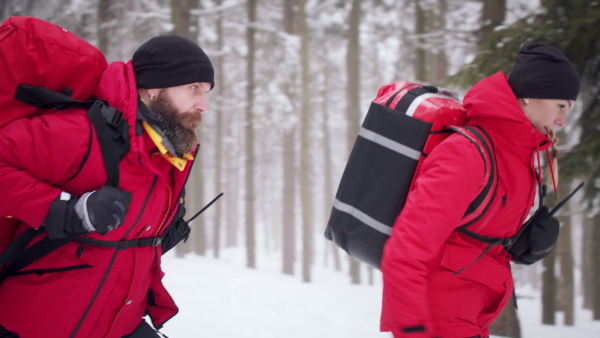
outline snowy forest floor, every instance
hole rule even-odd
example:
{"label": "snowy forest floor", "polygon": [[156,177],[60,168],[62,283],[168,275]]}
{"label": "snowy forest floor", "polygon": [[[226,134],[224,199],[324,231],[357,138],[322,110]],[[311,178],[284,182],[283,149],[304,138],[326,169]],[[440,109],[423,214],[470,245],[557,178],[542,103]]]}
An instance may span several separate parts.
{"label": "snowy forest floor", "polygon": [[[220,259],[191,255],[179,259],[169,252],[163,259],[163,269],[166,274],[164,282],[180,309],[179,314],[169,321],[161,332],[172,338],[229,338],[250,337],[273,338],[359,338],[392,337],[389,333],[378,333],[381,296],[381,274],[375,271],[375,285],[350,285],[347,275],[321,266],[312,269],[313,283],[302,283],[299,266],[296,271],[296,277],[280,274],[280,255],[260,255],[257,263],[259,269],[246,269],[243,249],[230,249],[222,251]],[[566,327],[561,324],[554,326],[540,324],[541,312],[539,292],[529,288],[517,288],[519,296],[519,314],[523,338],[600,338],[600,321],[593,321],[591,312],[577,307],[576,326]],[[557,314],[557,323],[562,323],[562,313]]]}

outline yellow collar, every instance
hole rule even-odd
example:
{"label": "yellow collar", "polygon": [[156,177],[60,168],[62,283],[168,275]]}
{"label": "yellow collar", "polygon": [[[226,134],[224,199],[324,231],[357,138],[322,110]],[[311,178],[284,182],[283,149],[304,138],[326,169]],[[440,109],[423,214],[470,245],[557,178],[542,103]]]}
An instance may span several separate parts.
{"label": "yellow collar", "polygon": [[168,161],[179,170],[182,171],[184,170],[187,164],[188,160],[193,160],[194,158],[192,154],[188,153],[184,154],[182,158],[176,156],[168,151],[168,150],[162,143],[163,139],[146,121],[142,121],[142,125],[162,155]]}

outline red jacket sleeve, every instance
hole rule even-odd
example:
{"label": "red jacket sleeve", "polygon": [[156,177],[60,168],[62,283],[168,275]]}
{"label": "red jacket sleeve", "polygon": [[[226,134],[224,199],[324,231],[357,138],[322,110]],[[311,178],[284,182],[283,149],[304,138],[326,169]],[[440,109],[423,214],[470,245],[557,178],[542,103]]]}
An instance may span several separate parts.
{"label": "red jacket sleeve", "polygon": [[484,170],[483,160],[477,149],[466,139],[458,135],[451,135],[448,139],[436,147],[424,162],[420,173],[402,211],[396,221],[390,238],[385,245],[381,268],[384,282],[381,324],[381,331],[393,331],[395,338],[404,337],[416,338],[430,337],[431,314],[428,296],[428,287],[432,272],[438,265],[446,242],[460,222],[464,213],[483,184]]}
{"label": "red jacket sleeve", "polygon": [[0,130],[0,197],[0,217],[14,217],[33,227],[39,227],[48,212],[50,204],[63,190],[57,187],[66,182],[75,175],[83,162],[89,147],[92,129],[85,112],[78,109],[69,109],[64,111],[51,112],[35,118],[18,120]]}

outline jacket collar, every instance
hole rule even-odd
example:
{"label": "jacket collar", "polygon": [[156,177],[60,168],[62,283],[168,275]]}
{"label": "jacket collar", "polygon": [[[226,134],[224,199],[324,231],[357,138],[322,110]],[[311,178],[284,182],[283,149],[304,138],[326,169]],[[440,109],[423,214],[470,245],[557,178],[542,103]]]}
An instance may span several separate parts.
{"label": "jacket collar", "polygon": [[530,160],[533,152],[545,150],[552,144],[548,137],[535,128],[523,111],[509,85],[506,77],[501,71],[489,77],[485,78],[472,87],[465,96],[464,104],[470,124],[479,125],[494,134],[494,143],[504,143],[506,148]]}
{"label": "jacket collar", "polygon": [[158,126],[158,120],[153,112],[148,107],[143,100],[144,99],[138,98],[138,106],[137,123],[148,135],[163,157],[180,171],[185,169],[188,161],[194,159],[193,155],[189,153],[181,154],[177,153],[171,141],[167,137],[162,129]]}

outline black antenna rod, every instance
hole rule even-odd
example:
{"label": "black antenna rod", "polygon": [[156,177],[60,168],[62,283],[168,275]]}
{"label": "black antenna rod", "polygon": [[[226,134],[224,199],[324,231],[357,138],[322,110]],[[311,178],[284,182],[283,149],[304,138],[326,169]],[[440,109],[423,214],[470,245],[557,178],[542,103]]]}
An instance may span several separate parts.
{"label": "black antenna rod", "polygon": [[201,214],[208,208],[213,204],[221,197],[225,194],[222,192],[217,196],[210,202],[198,212],[191,218],[186,222],[189,225]]}

